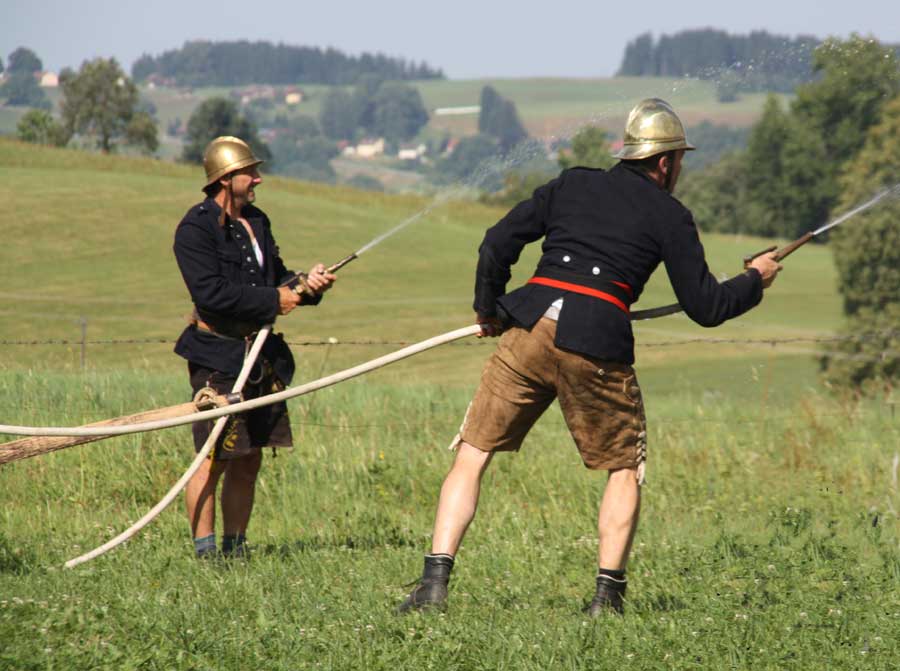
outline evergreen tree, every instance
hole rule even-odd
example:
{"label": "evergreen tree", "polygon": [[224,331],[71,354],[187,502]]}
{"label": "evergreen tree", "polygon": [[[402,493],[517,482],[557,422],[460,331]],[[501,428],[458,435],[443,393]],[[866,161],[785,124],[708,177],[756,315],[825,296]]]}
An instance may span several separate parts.
{"label": "evergreen tree", "polygon": [[348,92],[340,88],[332,88],[324,97],[319,114],[319,124],[325,136],[334,140],[352,140],[359,124],[359,107]]}
{"label": "evergreen tree", "polygon": [[0,97],[4,98],[7,105],[29,107],[49,110],[52,106],[33,74],[24,72],[15,72],[8,75],[6,80],[0,87]]}
{"label": "evergreen tree", "polygon": [[[822,364],[829,382],[837,387],[864,390],[885,386],[892,388],[900,381],[900,200],[889,198],[835,230],[832,236],[832,247],[838,272],[839,289],[844,299],[844,311],[848,319],[843,334],[853,338],[837,346],[837,352],[825,355]],[[900,97],[896,97],[883,108],[882,121],[869,129],[862,149],[841,178],[842,189],[839,209],[848,210],[871,198],[874,193],[884,188],[898,189],[900,182]]]}
{"label": "evergreen tree", "polygon": [[19,47],[9,55],[8,62],[8,74],[12,75],[17,73],[33,75],[39,72],[44,68],[41,60],[32,50],[25,47]]}
{"label": "evergreen tree", "polygon": [[203,102],[192,114],[187,124],[182,159],[187,162],[198,163],[202,161],[203,151],[211,140],[222,135],[238,136],[250,146],[255,156],[263,160],[271,159],[271,153],[267,145],[259,138],[256,126],[240,113],[235,102],[222,98],[210,98]]}
{"label": "evergreen tree", "polygon": [[788,137],[790,125],[787,113],[782,109],[776,96],[770,94],[765,103],[762,116],[752,128],[745,157],[748,168],[745,172],[746,176],[748,196],[759,205],[763,220],[759,222],[758,234],[770,236],[786,234],[787,192],[791,187],[787,182],[783,160],[783,150]]}
{"label": "evergreen tree", "polygon": [[491,86],[484,86],[481,93],[478,127],[480,133],[493,136],[499,141],[501,149],[505,152],[526,139],[528,135],[519,117],[513,102],[504,98]]}

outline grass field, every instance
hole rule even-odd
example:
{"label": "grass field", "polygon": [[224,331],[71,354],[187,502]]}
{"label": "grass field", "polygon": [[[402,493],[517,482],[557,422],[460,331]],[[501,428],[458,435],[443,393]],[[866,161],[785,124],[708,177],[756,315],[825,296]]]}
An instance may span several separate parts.
{"label": "grass field", "polygon": [[[191,453],[186,428],[114,439],[0,467],[0,669],[619,669],[894,669],[900,656],[900,535],[897,469],[898,422],[890,396],[851,403],[832,396],[818,382],[815,339],[831,334],[842,319],[829,250],[815,245],[791,257],[786,270],[759,309],[712,332],[676,316],[638,326],[638,369],[648,409],[650,461],[641,528],[631,566],[628,616],[589,622],[578,610],[592,590],[596,511],[604,476],[583,469],[555,405],[531,433],[521,455],[498,457],[486,478],[481,510],[459,556],[447,615],[398,618],[391,611],[421,570],[436,494],[453,455],[445,449],[459,423],[491,344],[471,342],[443,348],[291,404],[297,449],[265,461],[250,535],[255,553],[250,563],[205,566],[194,562],[180,504],[127,546],[71,572],[59,568],[65,560],[101,543],[149,509],[185,468]],[[200,170],[156,161],[106,157],[0,142],[0,198],[12,203],[0,291],[0,341],[78,339],[78,318],[87,318],[89,339],[165,339],[165,343],[91,345],[82,372],[78,345],[3,345],[0,349],[0,420],[8,424],[71,425],[186,400],[185,365],[170,352],[190,305],[171,255],[173,226],[199,195]],[[291,342],[336,338],[340,344],[296,347],[299,383],[394,349],[392,344],[350,345],[357,341],[414,341],[467,324],[476,249],[484,230],[503,213],[473,203],[392,196],[266,178],[258,202],[271,215],[285,259],[299,266],[338,259],[411,214],[431,208],[421,220],[343,270],[337,286],[315,310],[302,310],[277,324]],[[718,275],[737,271],[741,255],[766,246],[765,240],[705,235],[710,265]],[[656,277],[638,307],[671,301],[664,277]],[[707,338],[800,340],[779,344],[690,342]],[[513,281],[527,277],[538,251],[527,251]]]}

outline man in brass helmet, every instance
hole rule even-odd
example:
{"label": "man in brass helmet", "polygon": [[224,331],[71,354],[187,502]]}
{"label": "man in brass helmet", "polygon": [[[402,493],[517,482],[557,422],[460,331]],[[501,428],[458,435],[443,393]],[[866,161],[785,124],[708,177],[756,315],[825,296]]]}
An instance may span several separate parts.
{"label": "man in brass helmet", "polygon": [[[457,550],[476,511],[482,476],[496,451],[517,451],[530,428],[556,397],[585,467],[609,471],[598,517],[599,547],[595,594],[584,610],[593,617],[604,612],[622,613],[626,564],[636,529],[647,456],[647,430],[641,393],[634,371],[634,341],[629,312],[655,268],[662,262],[685,314],[702,326],[715,326],[756,306],[782,267],[768,255],[758,257],[744,273],[721,283],[710,273],[691,213],[671,195],[679,178],[684,152],[692,150],[678,116],[666,102],[657,98],[641,101],[628,116],[619,163],[608,171],[578,167],[569,169],[538,189],[487,231],[479,250],[474,306],[484,336],[504,335],[485,366],[480,383],[453,444],[458,453],[440,491],[431,546],[420,581],[399,608],[400,612],[446,606],[450,575]],[[543,253],[533,277],[523,286],[506,294],[511,268],[525,245],[543,238]]]}
{"label": "man in brass helmet", "polygon": [[[206,199],[190,209],[176,228],[174,250],[178,265],[195,306],[193,318],[176,343],[175,352],[187,360],[191,385],[195,393],[206,387],[229,394],[243,364],[248,345],[262,326],[272,323],[278,315],[287,315],[298,306],[315,305],[336,279],[322,264],[316,264],[305,279],[306,292],[280,285],[296,275],[285,267],[274,239],[268,217],[254,205],[256,189],[262,181],[257,167],[262,163],[242,139],[223,135],[211,141],[204,153]],[[218,556],[215,534],[215,495],[219,479],[225,475],[221,498],[224,530],[221,552],[226,557],[243,557],[245,536],[253,505],[255,486],[264,446],[291,448],[293,439],[284,402],[232,416],[209,458],[190,481],[186,490],[187,510],[197,557]],[[280,390],[290,383],[294,369],[292,354],[279,333],[268,337],[243,392],[246,400]],[[213,421],[193,424],[194,447],[199,451],[208,438]]]}

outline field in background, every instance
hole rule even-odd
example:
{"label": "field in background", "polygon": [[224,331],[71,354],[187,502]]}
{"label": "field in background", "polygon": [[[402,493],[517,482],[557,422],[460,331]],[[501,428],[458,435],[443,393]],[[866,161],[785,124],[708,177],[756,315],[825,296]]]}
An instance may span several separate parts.
{"label": "field in background", "polygon": [[[722,103],[717,100],[714,81],[644,77],[621,77],[592,79],[546,78],[454,80],[433,80],[410,83],[419,89],[426,107],[432,116],[425,131],[426,135],[448,132],[456,136],[477,133],[477,115],[459,116],[433,116],[436,108],[478,105],[482,88],[489,84],[513,101],[529,133],[537,138],[568,137],[585,124],[596,123],[618,134],[628,112],[637,100],[647,97],[661,97],[673,104],[687,125],[691,125],[707,120],[714,123],[742,127],[751,125],[761,114],[766,93],[743,93],[735,103]],[[190,89],[142,88],[140,93],[156,106],[160,132],[160,155],[168,159],[180,155],[180,140],[166,135],[168,124],[177,118],[185,123],[197,106],[210,97],[229,95],[230,89],[219,87]],[[295,115],[318,116],[322,101],[331,87],[320,85],[303,85],[305,100],[296,106],[276,105],[276,109],[289,117]],[[25,110],[17,108],[0,108],[0,134],[15,134],[15,123]],[[57,90],[48,90],[48,96],[55,105],[60,97]]]}
{"label": "field in background", "polygon": [[[639,372],[648,409],[650,464],[642,526],[630,570],[629,616],[588,622],[578,611],[592,589],[596,509],[604,477],[583,470],[555,405],[540,422],[519,456],[499,456],[486,477],[483,504],[460,556],[447,616],[397,618],[390,611],[422,568],[437,490],[453,456],[444,449],[457,429],[490,343],[451,345],[291,404],[298,449],[265,461],[251,535],[256,554],[248,565],[200,565],[193,561],[180,503],[126,547],[72,572],[59,569],[63,561],[104,541],[149,509],[185,468],[191,453],[186,429],[115,439],[0,468],[0,668],[252,668],[491,669],[738,668],[742,669],[893,668],[900,653],[900,581],[897,466],[898,420],[890,397],[855,403],[836,400],[818,383],[815,356],[841,320],[830,251],[811,245],[789,259],[785,273],[757,310],[712,332],[675,316],[637,326]],[[77,345],[11,345],[0,346],[0,421],[44,425],[76,424],[186,400],[185,366],[170,350],[190,305],[170,251],[174,225],[199,195],[199,169],[172,164],[43,149],[0,140],[0,198],[12,204],[2,259],[7,270],[0,292],[0,341],[79,339],[78,318],[87,318],[89,339],[166,339],[166,343],[89,345],[83,373]],[[377,341],[383,344],[297,347],[298,383],[398,348],[386,342],[415,341],[469,323],[475,251],[483,233],[503,212],[470,203],[381,195],[265,177],[258,204],[270,213],[284,257],[295,267],[337,260],[413,213],[434,206],[423,219],[347,267],[321,306],[296,312],[277,324],[290,341]],[[741,255],[767,246],[765,240],[705,235],[710,265],[718,275],[738,272]],[[654,278],[638,307],[672,301],[664,276]],[[513,282],[528,277],[539,250],[524,254]],[[800,339],[774,346],[746,339]],[[689,342],[714,337],[738,343]]]}

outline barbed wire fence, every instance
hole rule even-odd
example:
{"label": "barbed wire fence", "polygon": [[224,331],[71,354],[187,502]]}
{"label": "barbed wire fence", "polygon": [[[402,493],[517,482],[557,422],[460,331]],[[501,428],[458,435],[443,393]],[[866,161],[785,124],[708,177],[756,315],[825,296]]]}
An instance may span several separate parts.
{"label": "barbed wire fence", "polygon": [[[824,336],[803,336],[763,338],[721,338],[711,337],[641,342],[635,343],[638,348],[660,348],[693,345],[728,345],[775,346],[795,344],[836,344],[846,342],[862,342],[875,339],[900,337],[900,331],[891,330],[858,333],[847,336],[832,335]],[[124,338],[86,339],[86,322],[80,322],[82,329],[80,339],[0,339],[0,346],[77,346],[83,351],[89,346],[135,345],[174,345],[175,341],[170,338]],[[369,346],[408,346],[416,342],[411,340],[363,339],[342,340],[333,338],[310,340],[294,340],[286,341],[288,345],[299,347]],[[473,341],[459,341],[447,344],[451,347],[462,347],[483,346],[491,344],[491,338]],[[884,350],[883,355],[900,355],[896,350]]]}
{"label": "barbed wire fence", "polygon": [[[900,338],[900,330],[881,330],[847,335],[823,335],[745,338],[729,337],[689,337],[636,343],[637,349],[661,349],[688,346],[738,346],[780,348],[791,350],[793,346],[803,345],[816,347],[798,351],[793,348],[792,353],[870,361],[878,361],[890,357],[900,357],[900,351],[889,349],[870,354],[838,352],[820,347],[824,345],[837,345],[843,343]],[[73,339],[0,339],[0,347],[34,347],[55,346],[78,347],[81,353],[81,367],[85,368],[87,347],[100,346],[159,345],[173,346],[175,342],[172,338],[155,337],[87,339],[87,320],[82,319],[76,322],[80,328],[80,337]],[[341,347],[402,347],[411,345],[416,341],[380,339],[354,339],[340,340],[332,337],[324,339],[290,340],[285,342],[294,347],[324,348]],[[663,423],[694,422],[714,424],[738,423],[751,425],[784,422],[795,415],[788,413],[783,417],[770,415],[764,420],[747,418],[736,420],[732,418],[667,418]],[[349,431],[362,431],[394,425],[382,423],[339,423],[302,421],[298,424]],[[486,338],[475,340],[465,340],[448,343],[446,347],[488,347],[496,344],[496,339]],[[891,423],[895,422],[897,401],[892,399],[883,399],[883,405],[887,408]],[[826,413],[817,416],[826,417],[845,413]],[[0,402],[0,407],[7,407],[5,403]]]}

